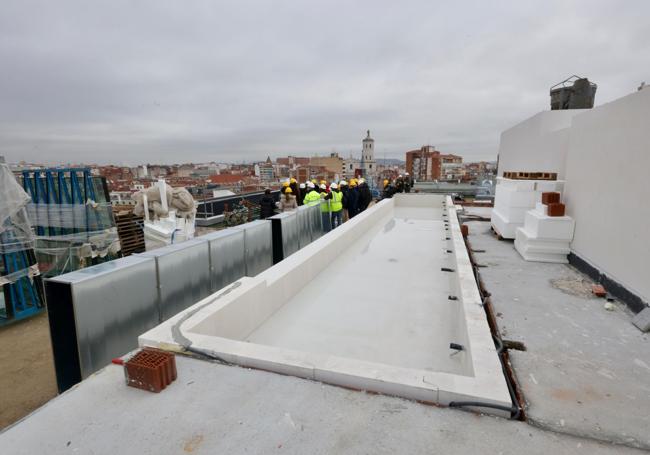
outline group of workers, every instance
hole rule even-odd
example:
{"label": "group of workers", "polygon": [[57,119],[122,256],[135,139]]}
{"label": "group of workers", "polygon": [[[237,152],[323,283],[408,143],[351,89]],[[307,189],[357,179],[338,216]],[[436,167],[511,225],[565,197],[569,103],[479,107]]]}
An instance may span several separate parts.
{"label": "group of workers", "polygon": [[299,184],[296,179],[292,178],[284,182],[281,191],[280,200],[277,204],[271,195],[271,191],[267,189],[260,202],[262,219],[274,215],[276,207],[282,212],[294,210],[299,206],[304,205],[310,206],[319,205],[322,217],[323,229],[327,232],[336,227],[365,210],[372,201],[372,193],[364,178],[353,178],[348,182],[344,180],[328,183],[323,179],[319,182],[315,179]]}
{"label": "group of workers", "polygon": [[415,182],[408,172],[403,176],[400,174],[396,179],[392,180],[385,179],[383,182],[383,191],[382,198],[391,198],[394,194],[399,193],[410,193],[412,188]]}

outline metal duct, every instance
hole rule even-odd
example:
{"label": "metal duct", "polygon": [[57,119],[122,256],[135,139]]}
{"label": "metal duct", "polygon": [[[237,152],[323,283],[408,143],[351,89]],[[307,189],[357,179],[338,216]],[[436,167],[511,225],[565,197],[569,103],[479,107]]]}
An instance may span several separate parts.
{"label": "metal duct", "polygon": [[155,258],[157,267],[157,283],[159,299],[160,322],[164,321],[209,295],[211,291],[210,262],[208,244],[205,240],[195,239],[167,246],[143,253],[137,254],[137,256]]}
{"label": "metal duct", "polygon": [[312,242],[319,238],[323,235],[322,216],[321,217],[320,207],[318,205],[309,207],[309,215],[311,236]]}
{"label": "metal duct", "polygon": [[277,263],[300,249],[300,233],[298,217],[296,212],[292,211],[275,215],[269,218],[272,224],[273,248],[274,263]]}
{"label": "metal duct", "polygon": [[259,220],[233,227],[232,230],[243,230],[245,237],[245,248],[246,276],[253,277],[267,269],[273,265],[272,231],[271,226],[271,222],[267,220]]}
{"label": "metal duct", "polygon": [[316,207],[303,205],[299,207],[296,211],[299,233],[299,243],[301,248],[311,243],[312,239],[310,218],[312,212]]}
{"label": "metal duct", "polygon": [[211,291],[215,292],[246,275],[245,236],[244,230],[227,229],[215,232],[199,237],[209,243],[210,259]]}
{"label": "metal duct", "polygon": [[156,286],[156,264],[153,258],[130,256],[76,271],[46,280],[46,290],[48,313],[58,388],[61,393],[111,362],[112,358],[125,353],[137,347],[137,337],[159,323],[157,303],[158,297]]}

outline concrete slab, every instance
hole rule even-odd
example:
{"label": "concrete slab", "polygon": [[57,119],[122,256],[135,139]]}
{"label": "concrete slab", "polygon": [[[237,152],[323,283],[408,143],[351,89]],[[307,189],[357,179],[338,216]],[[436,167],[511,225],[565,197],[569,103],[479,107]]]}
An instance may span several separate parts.
{"label": "concrete slab", "polygon": [[605,311],[604,300],[591,296],[591,281],[568,265],[526,262],[516,253],[512,242],[497,240],[485,222],[470,222],[469,240],[473,249],[486,251],[475,254],[476,260],[486,267],[479,270],[491,297],[504,338],[523,342],[527,348],[526,352],[510,351],[512,363],[528,404],[528,417],[532,424],[551,430],[650,449],[650,335],[639,332],[630,322],[631,316],[624,305],[618,304],[615,311]]}
{"label": "concrete slab", "polygon": [[395,217],[368,231],[250,335],[246,340],[255,343],[383,363],[406,367],[461,374],[469,374],[454,357],[449,357],[448,346],[457,336],[457,313],[448,299],[450,292],[449,279],[434,279],[442,267],[452,267],[451,262],[440,241],[445,235],[441,207],[432,209],[395,207]]}
{"label": "concrete slab", "polygon": [[297,454],[392,454],[399,453],[420,454],[443,453],[449,455],[475,453],[519,454],[525,446],[526,454],[570,453],[595,455],[608,454],[634,454],[638,451],[540,430],[524,423],[459,411],[451,411],[402,399],[353,391],[287,376],[235,367],[223,366],[200,360],[177,357],[178,379],[162,392],[155,394],[125,386],[122,367],[110,365],[55,399],[0,435],[1,451],[15,455],[88,453],[101,454],[170,454],[174,453],[213,454],[257,454],[276,453]]}
{"label": "concrete slab", "polygon": [[[381,202],[252,279],[241,280],[205,299],[141,336],[140,345],[183,351],[189,347],[242,366],[274,371],[333,384],[445,405],[453,401],[488,402],[502,407],[491,411],[500,415],[510,415],[511,400],[487,321],[454,208],[449,197],[413,194],[396,196]],[[450,350],[450,343],[462,345],[461,351]]]}

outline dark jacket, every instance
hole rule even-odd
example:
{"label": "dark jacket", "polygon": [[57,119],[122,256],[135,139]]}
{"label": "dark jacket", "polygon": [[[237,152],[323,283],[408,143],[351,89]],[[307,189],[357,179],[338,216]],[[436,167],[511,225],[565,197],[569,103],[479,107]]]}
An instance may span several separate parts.
{"label": "dark jacket", "polygon": [[359,192],[357,187],[352,187],[348,189],[347,196],[347,202],[348,214],[350,218],[354,217],[359,211],[358,209],[359,197]]}
{"label": "dark jacket", "polygon": [[364,211],[368,206],[372,200],[372,194],[367,184],[364,183],[359,186],[359,211]]}
{"label": "dark jacket", "polygon": [[341,187],[341,191],[343,195],[342,200],[343,209],[346,210],[348,209],[348,195],[349,189],[347,185],[345,185]]}
{"label": "dark jacket", "polygon": [[275,207],[275,198],[271,195],[264,195],[260,201],[260,218],[265,219],[269,217],[274,215]]}
{"label": "dark jacket", "polygon": [[382,198],[386,199],[387,198],[392,198],[395,193],[395,187],[391,184],[389,184],[385,186],[382,196]]}
{"label": "dark jacket", "polygon": [[303,205],[303,201],[304,195],[302,194],[300,189],[298,183],[293,182],[291,183],[290,184],[290,188],[292,189],[292,193],[296,198],[298,206]]}

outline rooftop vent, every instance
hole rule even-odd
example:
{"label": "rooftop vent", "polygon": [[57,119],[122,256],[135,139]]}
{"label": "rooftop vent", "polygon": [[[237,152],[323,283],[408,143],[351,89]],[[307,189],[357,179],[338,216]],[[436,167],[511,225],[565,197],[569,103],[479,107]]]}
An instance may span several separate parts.
{"label": "rooftop vent", "polygon": [[587,79],[574,75],[555,85],[550,88],[551,106],[551,110],[584,109],[588,109],[593,108],[597,85]]}

